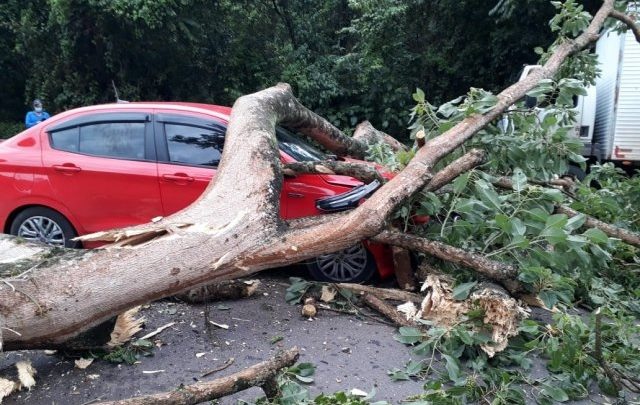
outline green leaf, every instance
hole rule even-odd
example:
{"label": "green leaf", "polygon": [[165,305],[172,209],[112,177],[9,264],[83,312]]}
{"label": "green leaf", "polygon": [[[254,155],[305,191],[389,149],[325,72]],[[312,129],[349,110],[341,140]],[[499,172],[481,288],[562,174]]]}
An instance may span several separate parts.
{"label": "green leaf", "polygon": [[563,228],[568,222],[568,217],[564,214],[556,214],[548,217],[545,222],[545,228],[551,228],[549,227],[559,228]]}
{"label": "green leaf", "polygon": [[442,357],[445,359],[446,363],[445,367],[447,371],[450,380],[455,381],[459,379],[460,375],[460,366],[458,360],[447,354],[442,354]]}
{"label": "green leaf", "polygon": [[595,228],[591,228],[586,231],[582,234],[586,237],[592,242],[599,244],[604,244],[608,243],[608,237],[604,232],[599,229]]}
{"label": "green leaf", "polygon": [[415,328],[409,327],[400,327],[399,330],[399,335],[396,335],[395,338],[398,341],[405,344],[414,344],[420,342],[424,336],[421,331]]}
{"label": "green leaf", "polygon": [[586,216],[584,214],[580,214],[573,217],[569,218],[565,226],[565,228],[569,231],[573,231],[579,229],[584,224],[586,220]]}
{"label": "green leaf", "polygon": [[419,88],[416,88],[416,92],[413,94],[413,98],[416,102],[423,103],[425,102],[425,95],[424,91]]}
{"label": "green leaf", "polygon": [[454,193],[459,194],[463,192],[467,185],[470,177],[470,173],[468,172],[457,177],[453,182],[453,187]]}
{"label": "green leaf", "polygon": [[498,195],[490,184],[483,180],[478,180],[475,184],[475,188],[478,195],[481,200],[491,208],[496,210],[500,210],[501,202]]}
{"label": "green leaf", "polygon": [[546,290],[545,291],[541,291],[538,295],[538,297],[542,300],[544,304],[548,309],[552,309],[558,301],[558,297],[554,291]]}
{"label": "green leaf", "polygon": [[549,397],[555,401],[560,402],[564,402],[569,400],[568,394],[561,388],[547,384],[543,384],[543,388],[541,392],[542,395]]}
{"label": "green leaf", "polygon": [[472,281],[474,282],[469,282],[460,284],[456,286],[453,290],[452,295],[455,300],[462,300],[467,299],[471,291],[478,283],[477,281]]}

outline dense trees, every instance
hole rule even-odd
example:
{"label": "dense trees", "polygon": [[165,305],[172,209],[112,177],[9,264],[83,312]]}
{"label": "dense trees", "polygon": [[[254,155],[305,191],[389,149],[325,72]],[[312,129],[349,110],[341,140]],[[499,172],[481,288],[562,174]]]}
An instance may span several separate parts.
{"label": "dense trees", "polygon": [[550,4],[528,7],[530,0],[517,0],[495,4],[479,1],[316,0],[295,1],[285,0],[239,1],[173,0],[59,1],[45,0],[11,1],[0,4],[0,68],[4,79],[0,85],[0,121],[19,120],[30,100],[36,97],[44,98],[49,109],[56,112],[73,107],[114,100],[110,81],[117,83],[122,98],[134,100],[148,99],[207,101],[229,105],[240,95],[283,81],[291,83],[301,100],[339,126],[350,126],[366,118],[379,127],[402,133],[406,125],[406,114],[414,87],[426,88],[430,100],[441,102],[461,94],[471,85],[497,90],[513,79],[522,64],[534,61],[533,47],[550,44],[552,34],[544,26],[554,11]]}

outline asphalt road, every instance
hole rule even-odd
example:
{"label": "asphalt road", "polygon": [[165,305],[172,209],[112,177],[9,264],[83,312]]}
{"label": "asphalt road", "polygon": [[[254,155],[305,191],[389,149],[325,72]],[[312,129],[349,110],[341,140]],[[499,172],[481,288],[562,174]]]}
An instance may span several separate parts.
{"label": "asphalt road", "polygon": [[[421,392],[423,383],[418,381],[393,382],[387,375],[387,370],[404,365],[411,357],[410,350],[393,339],[394,328],[374,321],[368,318],[358,319],[352,316],[322,310],[313,321],[302,318],[299,307],[286,304],[284,297],[288,279],[277,276],[263,276],[261,291],[255,296],[247,299],[202,305],[188,305],[180,302],[164,301],[156,302],[143,309],[141,313],[146,319],[145,329],[140,335],[172,322],[177,324],[156,335],[163,345],[156,348],[152,357],[143,357],[136,365],[118,365],[98,360],[83,370],[74,367],[74,360],[55,355],[47,355],[42,351],[9,352],[0,354],[0,376],[12,375],[14,363],[20,360],[30,360],[37,371],[35,388],[7,397],[2,404],[63,405],[80,405],[96,400],[113,400],[162,391],[168,391],[201,380],[210,380],[223,375],[229,374],[273,356],[279,349],[299,346],[301,353],[300,362],[310,362],[317,366],[314,383],[307,387],[313,393],[347,391],[355,388],[368,392],[374,387],[378,394],[375,399],[397,403],[409,396]],[[240,399],[251,401],[262,395],[262,390],[254,388],[220,401],[223,404],[234,404]],[[233,356],[234,362],[229,368],[204,378],[200,377],[203,373],[222,365]],[[209,320],[230,326],[228,330],[206,325],[205,309]]]}

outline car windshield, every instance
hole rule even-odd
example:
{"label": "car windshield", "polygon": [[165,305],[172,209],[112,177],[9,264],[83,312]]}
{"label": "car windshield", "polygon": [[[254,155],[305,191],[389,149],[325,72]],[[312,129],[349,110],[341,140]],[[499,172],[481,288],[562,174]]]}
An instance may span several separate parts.
{"label": "car windshield", "polygon": [[321,151],[304,141],[287,130],[279,127],[276,131],[276,135],[280,149],[286,153],[297,161],[318,161],[327,160],[330,158]]}

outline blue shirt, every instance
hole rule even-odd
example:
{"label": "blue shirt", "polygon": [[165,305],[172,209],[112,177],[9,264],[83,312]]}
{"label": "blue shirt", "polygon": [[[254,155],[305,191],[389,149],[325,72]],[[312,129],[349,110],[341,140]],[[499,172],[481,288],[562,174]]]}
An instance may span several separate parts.
{"label": "blue shirt", "polygon": [[25,124],[26,128],[30,128],[42,121],[46,120],[46,119],[50,118],[50,115],[45,111],[43,111],[39,114],[34,111],[31,111],[26,114],[25,120]]}

